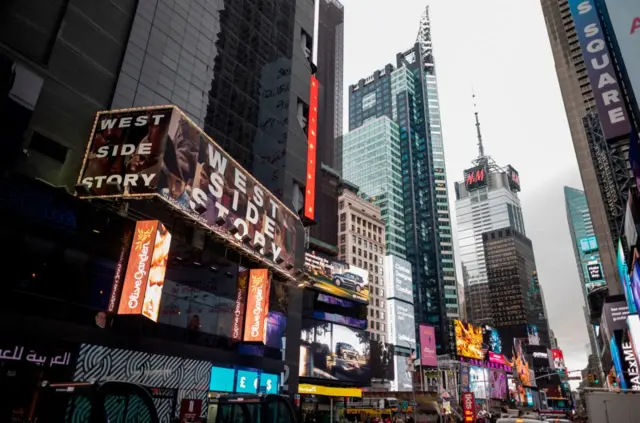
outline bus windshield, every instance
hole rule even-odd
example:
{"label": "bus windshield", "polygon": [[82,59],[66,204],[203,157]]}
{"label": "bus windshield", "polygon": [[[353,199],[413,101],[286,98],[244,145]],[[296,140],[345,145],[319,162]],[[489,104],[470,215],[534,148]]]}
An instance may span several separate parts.
{"label": "bus windshield", "polygon": [[296,423],[296,418],[293,409],[290,403],[285,397],[278,395],[258,395],[231,395],[218,397],[210,400],[207,416],[207,423]]}
{"label": "bus windshield", "polygon": [[102,384],[75,383],[46,385],[39,389],[36,406],[33,413],[34,421],[37,417],[38,423],[74,423],[78,422],[97,423],[118,422],[129,423],[140,422],[158,423],[158,417],[150,395],[144,388],[134,384],[119,382],[107,382]]}

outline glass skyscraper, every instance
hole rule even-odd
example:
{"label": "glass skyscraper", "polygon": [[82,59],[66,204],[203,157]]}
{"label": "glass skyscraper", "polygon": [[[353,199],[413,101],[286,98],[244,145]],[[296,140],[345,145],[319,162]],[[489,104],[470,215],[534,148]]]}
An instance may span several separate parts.
{"label": "glass skyscraper", "polygon": [[[601,262],[600,253],[585,193],[584,191],[565,186],[564,190],[567,218],[571,235],[578,274],[581,282],[581,291],[587,305],[587,294],[600,287],[606,286],[604,275]],[[587,328],[589,335],[592,353],[597,356],[596,336],[595,329],[588,319],[588,304],[585,316]]]}
{"label": "glass skyscraper", "polygon": [[[400,184],[393,186],[394,201],[402,196],[402,210],[396,215],[402,224],[397,234],[399,244],[405,245],[405,255],[399,254],[388,241],[388,252],[407,259],[412,265],[416,322],[435,326],[438,352],[449,351],[451,339],[449,331],[448,318],[459,318],[459,312],[449,206],[435,67],[431,43],[428,7],[421,18],[417,41],[409,50],[396,54],[396,66],[389,64],[349,88],[349,133],[343,137],[343,176],[358,185],[369,195],[376,196],[364,187],[369,182],[363,176],[365,163],[361,157],[353,152],[357,145],[374,145],[373,137],[365,141],[358,141],[358,137],[364,129],[384,116],[396,126],[399,143],[388,143],[396,147],[400,165]],[[387,231],[388,240],[395,240],[395,231]],[[382,214],[386,222],[390,218]]]}
{"label": "glass skyscraper", "polygon": [[486,182],[485,186],[467,190],[467,184],[463,181],[456,183],[456,210],[460,256],[465,296],[465,307],[468,321],[478,325],[485,324],[491,324],[492,319],[491,308],[489,302],[489,290],[485,254],[482,235],[483,233],[503,228],[511,228],[522,235],[526,235],[524,225],[520,201],[517,194],[517,189],[510,180],[509,170],[504,170],[498,167],[489,159],[485,158],[491,165],[485,176]]}
{"label": "glass skyscraper", "polygon": [[386,116],[382,116],[371,120],[359,128],[344,135],[343,154],[345,163],[351,164],[345,167],[344,178],[358,186],[362,192],[369,196],[380,209],[386,228],[386,251],[391,254],[402,258],[406,257],[404,230],[402,177],[399,130],[397,124]]}

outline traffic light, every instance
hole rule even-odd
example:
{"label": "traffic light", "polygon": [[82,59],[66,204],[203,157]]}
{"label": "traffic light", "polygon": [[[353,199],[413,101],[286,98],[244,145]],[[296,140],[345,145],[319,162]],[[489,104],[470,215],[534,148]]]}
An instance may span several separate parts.
{"label": "traffic light", "polygon": [[589,383],[594,383],[595,378],[593,374],[589,373],[587,379]]}

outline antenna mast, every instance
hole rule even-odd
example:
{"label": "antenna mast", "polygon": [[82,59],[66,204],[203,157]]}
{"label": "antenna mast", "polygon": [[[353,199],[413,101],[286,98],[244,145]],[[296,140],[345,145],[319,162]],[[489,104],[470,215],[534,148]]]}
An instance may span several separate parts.
{"label": "antenna mast", "polygon": [[478,112],[476,106],[475,97],[475,93],[473,93],[474,108],[475,122],[476,120],[475,126],[476,124],[478,142],[479,158],[481,160],[485,158],[484,148],[483,145],[481,132]]}

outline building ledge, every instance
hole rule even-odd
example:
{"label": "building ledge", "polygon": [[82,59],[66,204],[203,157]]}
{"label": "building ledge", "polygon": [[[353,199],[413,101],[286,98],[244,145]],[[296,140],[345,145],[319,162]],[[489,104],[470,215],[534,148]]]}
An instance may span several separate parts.
{"label": "building ledge", "polygon": [[310,236],[309,237],[309,247],[314,250],[328,254],[332,256],[337,256],[339,252],[338,247],[329,244]]}

